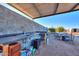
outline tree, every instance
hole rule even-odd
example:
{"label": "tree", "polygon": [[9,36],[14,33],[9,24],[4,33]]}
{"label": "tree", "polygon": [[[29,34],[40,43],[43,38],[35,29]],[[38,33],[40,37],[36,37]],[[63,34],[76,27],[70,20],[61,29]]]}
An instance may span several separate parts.
{"label": "tree", "polygon": [[57,27],[56,30],[56,32],[63,32],[64,30],[64,28],[60,26],[61,27]]}
{"label": "tree", "polygon": [[51,32],[55,32],[55,28],[48,28],[48,31]]}

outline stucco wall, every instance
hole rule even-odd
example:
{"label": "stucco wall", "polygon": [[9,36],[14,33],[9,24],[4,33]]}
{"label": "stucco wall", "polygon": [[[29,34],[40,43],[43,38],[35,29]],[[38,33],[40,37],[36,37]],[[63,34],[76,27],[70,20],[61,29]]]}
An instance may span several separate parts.
{"label": "stucco wall", "polygon": [[2,33],[6,34],[4,33],[10,33],[23,32],[37,31],[39,30],[42,31],[40,30],[46,29],[44,27],[26,18],[10,10],[6,8],[1,5],[0,6],[0,33],[4,34]]}

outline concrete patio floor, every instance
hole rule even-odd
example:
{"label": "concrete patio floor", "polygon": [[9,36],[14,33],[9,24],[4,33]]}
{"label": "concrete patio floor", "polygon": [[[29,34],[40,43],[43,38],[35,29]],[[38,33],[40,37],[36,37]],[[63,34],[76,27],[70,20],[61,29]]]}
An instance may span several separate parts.
{"label": "concrete patio floor", "polygon": [[71,42],[73,43],[61,41],[60,40],[56,40],[53,34],[50,34],[48,38],[49,39],[48,44],[49,45],[45,46],[44,47],[43,42],[36,53],[36,56],[79,56],[79,43],[76,44],[76,42]]}

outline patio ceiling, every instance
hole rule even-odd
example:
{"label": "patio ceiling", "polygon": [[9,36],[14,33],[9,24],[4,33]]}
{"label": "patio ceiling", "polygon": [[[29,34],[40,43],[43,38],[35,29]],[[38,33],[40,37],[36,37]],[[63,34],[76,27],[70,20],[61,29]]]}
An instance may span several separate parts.
{"label": "patio ceiling", "polygon": [[79,10],[79,6],[78,3],[11,3],[8,5],[10,5],[15,8],[27,15],[34,19],[37,18],[45,17],[46,16],[58,14],[66,12],[69,12],[75,10]]}

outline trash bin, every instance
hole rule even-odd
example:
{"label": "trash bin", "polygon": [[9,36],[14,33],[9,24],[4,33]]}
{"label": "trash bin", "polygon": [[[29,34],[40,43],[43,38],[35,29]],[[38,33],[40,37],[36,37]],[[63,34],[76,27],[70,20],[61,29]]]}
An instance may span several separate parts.
{"label": "trash bin", "polygon": [[40,39],[37,39],[36,38],[38,49],[41,43],[41,40]]}
{"label": "trash bin", "polygon": [[3,52],[4,51],[0,50],[0,56],[3,56]]}
{"label": "trash bin", "polygon": [[34,47],[32,48],[38,49],[38,44],[37,40],[32,40],[31,45],[32,46]]}
{"label": "trash bin", "polygon": [[3,48],[4,47],[0,46],[0,56],[3,56]]}

